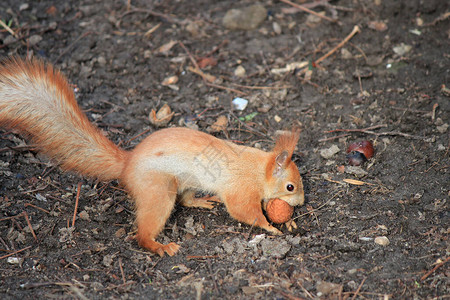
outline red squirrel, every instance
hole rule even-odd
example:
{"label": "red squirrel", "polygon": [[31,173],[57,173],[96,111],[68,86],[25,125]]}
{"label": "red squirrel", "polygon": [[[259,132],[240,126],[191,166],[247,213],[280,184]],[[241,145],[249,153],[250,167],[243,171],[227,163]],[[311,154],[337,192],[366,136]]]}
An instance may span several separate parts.
{"label": "red squirrel", "polygon": [[266,152],[255,148],[238,145],[195,130],[184,128],[167,128],[152,133],[131,151],[121,149],[103,135],[100,130],[91,123],[78,106],[72,89],[63,75],[51,65],[36,59],[26,60],[11,58],[3,61],[0,66],[0,126],[17,129],[33,142],[39,150],[58,163],[65,170],[72,170],[82,175],[106,181],[116,179],[127,188],[135,204],[137,231],[136,237],[139,245],[161,256],[166,253],[172,257],[181,247],[174,242],[164,245],[154,240],[162,230],[176,203],[186,206],[211,208],[212,204],[205,199],[195,197],[196,190],[214,194],[224,203],[229,214],[238,221],[260,227],[274,234],[281,234],[279,230],[270,225],[263,213],[261,201],[279,197],[293,206],[304,204],[304,194],[301,176],[291,157],[299,138],[299,131],[288,132],[279,136],[272,151]]}

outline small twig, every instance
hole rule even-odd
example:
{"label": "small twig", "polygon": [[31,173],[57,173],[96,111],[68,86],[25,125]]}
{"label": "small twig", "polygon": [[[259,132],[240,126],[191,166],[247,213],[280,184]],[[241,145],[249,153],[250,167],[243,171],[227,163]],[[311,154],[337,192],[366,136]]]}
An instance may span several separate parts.
{"label": "small twig", "polygon": [[73,284],[69,282],[36,282],[34,283],[27,283],[23,285],[23,289],[27,289],[38,288],[52,285],[63,286],[72,286]]}
{"label": "small twig", "polygon": [[439,105],[438,103],[434,103],[431,114],[432,123],[433,122],[435,121],[436,111],[436,110]]}
{"label": "small twig", "polygon": [[296,283],[299,285],[301,286],[299,287],[301,287],[305,294],[312,299],[316,299],[315,298],[302,284],[300,284],[300,281]]}
{"label": "small twig", "polygon": [[37,237],[33,229],[27,213],[24,210],[23,214],[26,220],[31,233],[36,242],[38,241]]}
{"label": "small twig", "polygon": [[0,260],[4,258],[7,258],[8,257],[24,251],[30,248],[31,248],[31,246],[27,246],[29,247],[26,247],[22,249],[15,251],[6,255],[0,257]]}
{"label": "small twig", "polygon": [[354,8],[350,8],[342,6],[334,5],[332,5],[327,2],[323,5],[325,6],[333,9],[338,10],[349,12],[354,12],[355,10]]}
{"label": "small twig", "polygon": [[309,13],[318,17],[326,20],[333,23],[337,23],[340,24],[340,22],[339,21],[320,14],[303,6],[292,2],[287,0],[280,0],[280,1],[290,5],[308,13]]}
{"label": "small twig", "polygon": [[317,141],[322,142],[323,142],[332,140],[341,138],[351,135],[349,134],[343,134],[341,135],[340,135],[332,137],[320,139]]}
{"label": "small twig", "polygon": [[418,139],[422,140],[426,138],[420,136],[412,135],[397,131],[383,132],[381,132],[379,133],[368,130],[366,131],[362,131],[365,133],[374,135],[379,136],[402,136],[408,138],[414,139]]}
{"label": "small twig", "polygon": [[148,37],[160,27],[162,23],[159,23],[153,27],[146,32],[145,31],[144,37]]}
{"label": "small twig", "polygon": [[77,43],[82,39],[87,36],[91,34],[93,32],[89,31],[87,32],[86,32],[81,35],[74,41],[62,51],[60,55],[53,61],[53,64],[56,64],[62,56],[63,56]]}
{"label": "small twig", "polygon": [[322,89],[323,91],[323,88],[319,85],[313,82],[308,79],[300,77],[299,76],[300,81],[301,81],[310,85],[318,89]]}
{"label": "small twig", "polygon": [[213,87],[219,89],[227,90],[228,91],[233,92],[239,95],[247,95],[247,93],[231,88],[216,84],[205,81],[205,84],[208,86]]}
{"label": "small twig", "polygon": [[254,86],[242,85],[234,83],[231,83],[232,85],[237,87],[242,88],[253,90],[275,90],[292,88],[292,86],[288,85],[290,86],[271,87],[273,86]]}
{"label": "small twig", "polygon": [[363,285],[367,278],[366,276],[362,281],[360,285],[358,287],[353,296],[351,300],[357,299],[356,298],[360,291]]}
{"label": "small twig", "polygon": [[[355,25],[351,33],[342,41],[334,48],[324,55],[317,60],[315,62],[316,65],[330,56],[335,52],[342,47],[355,35],[361,31],[359,27],[360,26]],[[280,0],[283,1],[285,0]]]}
{"label": "small twig", "polygon": [[248,239],[252,231],[255,226],[257,219],[256,217],[255,219],[251,225],[247,233],[243,234],[244,235],[246,239]]}
{"label": "small twig", "polygon": [[428,169],[423,172],[426,173],[427,173],[433,168],[440,163],[439,162],[439,161],[435,162],[428,168]]}
{"label": "small twig", "polygon": [[146,134],[151,131],[151,129],[147,129],[131,138],[127,141],[126,140],[126,144],[128,144],[137,138],[145,134]]}
{"label": "small twig", "polygon": [[387,124],[383,124],[381,125],[377,125],[362,129],[338,129],[327,131],[324,132],[326,133],[339,132],[358,132],[375,135],[378,136],[394,136],[396,135],[414,139],[424,139],[424,137],[412,135],[397,131],[383,132],[376,132],[369,130],[371,129],[375,129],[383,127],[387,127]]}
{"label": "small twig", "polygon": [[192,63],[196,69],[200,69],[196,60],[192,54],[190,52],[184,44],[184,43],[180,41],[179,44],[185,51],[189,57]]}
{"label": "small twig", "polygon": [[361,76],[359,71],[358,69],[357,74],[359,84],[360,90],[361,95],[363,95],[364,89],[363,91]]}
{"label": "small twig", "polygon": [[217,255],[191,255],[186,257],[187,260],[197,259],[201,259],[201,260],[217,258],[220,256]]}
{"label": "small twig", "polygon": [[439,268],[441,267],[450,260],[450,256],[448,257],[442,262],[435,266],[432,270],[428,271],[425,275],[422,276],[420,280],[423,281],[427,278],[434,272]]}
{"label": "small twig", "polygon": [[341,132],[358,132],[376,135],[376,136],[393,135],[397,135],[413,139],[419,140],[423,140],[425,138],[423,137],[409,134],[398,131],[378,132],[373,131],[370,129],[375,129],[383,127],[387,127],[387,124],[379,124],[381,125],[376,125],[365,128],[357,129],[359,128],[353,129],[336,129],[332,130],[324,131],[324,133]]}
{"label": "small twig", "polygon": [[15,32],[6,24],[0,19],[0,25],[6,29],[12,36],[17,37]]}
{"label": "small twig", "polygon": [[365,131],[370,130],[386,127],[389,125],[385,124],[378,124],[380,125],[376,125],[365,128],[359,129],[337,129],[328,131],[324,131],[324,133],[342,132],[367,132]]}
{"label": "small twig", "polygon": [[333,196],[324,203],[318,207],[312,210],[298,216],[293,219],[294,220],[306,215],[309,215],[315,212],[320,210],[321,208],[325,206],[338,195],[343,193],[344,191],[342,190],[337,192]]}
{"label": "small twig", "polygon": [[72,227],[74,227],[76,218],[77,210],[78,210],[79,198],[81,190],[81,186],[82,184],[83,183],[79,182],[77,188],[77,192],[75,205],[73,217],[72,222]]}
{"label": "small twig", "polygon": [[193,68],[189,66],[188,69],[189,71],[194,73],[202,77],[202,78],[205,82],[206,83],[211,83],[215,81],[216,77],[212,75],[204,73],[200,68],[196,60],[184,44],[185,43],[179,42],[179,44],[185,51],[189,57],[191,61],[194,66],[194,68]]}
{"label": "small twig", "polygon": [[182,22],[166,14],[161,13],[153,11],[154,10],[144,9],[133,9],[131,10],[127,10],[126,12],[119,16],[119,19],[121,19],[125,16],[129,14],[136,13],[146,13],[153,16],[161,18],[170,23],[174,23],[181,24]]}
{"label": "small twig", "polygon": [[122,265],[122,259],[120,256],[119,261],[119,266],[121,273],[123,284],[127,283],[126,282],[126,277],[125,279],[124,271]]}
{"label": "small twig", "polygon": [[20,217],[24,216],[23,215],[23,211],[22,213],[14,216],[7,217],[0,219],[0,221],[3,221],[10,220]]}
{"label": "small twig", "polygon": [[442,21],[450,17],[450,12],[447,12],[445,13],[434,20],[432,22],[424,24],[423,27],[433,26],[437,24],[437,23]]}
{"label": "small twig", "polygon": [[41,177],[44,178],[48,176],[51,172],[57,168],[56,166],[51,166],[51,167],[44,169],[44,171],[42,173]]}
{"label": "small twig", "polygon": [[216,52],[221,48],[225,46],[229,43],[229,40],[223,40],[220,44],[215,47],[209,52],[204,56],[207,57],[208,57],[212,55]]}
{"label": "small twig", "polygon": [[0,237],[0,241],[4,247],[5,249],[6,250],[2,249],[2,251],[10,251],[10,248],[9,247],[4,240]]}
{"label": "small twig", "polygon": [[[272,72],[271,74],[270,68],[264,55],[264,53],[261,49],[259,53],[260,54],[264,67],[268,75],[271,76]],[[257,75],[259,72],[256,73],[256,74]]]}
{"label": "small twig", "polygon": [[216,77],[214,76],[203,72],[200,68],[188,66],[188,71],[189,71],[202,77],[203,80],[206,84],[214,82],[216,79]]}
{"label": "small twig", "polygon": [[22,146],[18,146],[10,147],[0,148],[0,152],[11,151],[11,150],[13,151],[20,152],[25,151],[29,151],[35,149],[35,147],[31,145],[26,145]]}
{"label": "small twig", "polygon": [[362,49],[356,45],[350,42],[349,41],[349,45],[353,47],[358,51],[359,51],[367,63],[368,59],[366,55]]}
{"label": "small twig", "polygon": [[413,113],[429,113],[429,111],[421,110],[417,110],[408,108],[396,107],[390,107],[391,109],[403,111],[407,111]]}
{"label": "small twig", "polygon": [[37,189],[27,190],[20,193],[25,194],[33,193],[39,191],[45,190],[48,186],[50,184],[46,184],[46,185],[36,188]]}

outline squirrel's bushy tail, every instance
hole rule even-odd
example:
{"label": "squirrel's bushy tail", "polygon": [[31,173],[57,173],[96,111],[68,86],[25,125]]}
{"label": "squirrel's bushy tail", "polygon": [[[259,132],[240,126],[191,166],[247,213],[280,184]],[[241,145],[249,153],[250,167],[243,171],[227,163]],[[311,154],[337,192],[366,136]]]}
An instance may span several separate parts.
{"label": "squirrel's bushy tail", "polygon": [[74,94],[65,77],[50,65],[38,60],[24,60],[17,58],[11,58],[1,63],[0,68],[0,126],[19,129],[25,136],[30,138],[37,148],[60,164],[63,169],[76,171],[81,174],[105,180],[115,179],[119,178],[125,164],[127,152],[118,147],[104,136],[99,129],[90,123],[77,104]]}

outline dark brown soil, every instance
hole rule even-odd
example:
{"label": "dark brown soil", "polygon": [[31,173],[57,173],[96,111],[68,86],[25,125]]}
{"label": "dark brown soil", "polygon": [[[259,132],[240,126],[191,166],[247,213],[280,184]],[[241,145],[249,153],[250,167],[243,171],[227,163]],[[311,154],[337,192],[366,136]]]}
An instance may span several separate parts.
{"label": "dark brown soil", "polygon": [[[0,299],[77,298],[160,298],[295,299],[328,298],[387,299],[441,299],[449,297],[449,181],[449,138],[450,38],[449,1],[435,0],[350,0],[330,1],[331,7],[318,6],[312,9],[337,18],[340,24],[324,20],[314,21],[307,13],[286,11],[291,6],[278,1],[262,0],[269,13],[265,20],[255,31],[227,30],[221,23],[227,9],[248,7],[254,1],[155,1],[133,0],[129,11],[126,1],[20,1],[4,0],[0,6],[0,19],[15,31],[16,39],[0,25],[0,56],[29,55],[45,58],[62,70],[76,87],[79,102],[91,120],[106,132],[109,138],[127,148],[132,148],[149,132],[156,130],[148,121],[148,112],[167,103],[177,113],[168,126],[178,126],[181,120],[195,123],[204,132],[221,114],[229,117],[228,136],[219,132],[216,136],[269,149],[276,131],[297,124],[303,129],[297,155],[307,198],[305,206],[296,208],[294,216],[299,227],[297,231],[276,237],[231,219],[222,204],[211,210],[176,208],[159,239],[164,242],[175,241],[183,247],[177,256],[161,258],[142,250],[131,237],[134,233],[132,204],[118,182],[105,183],[62,172],[44,157],[38,155],[13,131],[0,131]],[[347,144],[370,139],[375,145],[375,156],[355,171],[348,167],[345,156]],[[179,43],[164,53],[159,48],[171,41],[181,42],[197,60],[209,55],[217,60],[217,65],[204,68],[204,72],[217,77],[217,87],[207,85],[201,77],[188,70],[193,64]],[[335,47],[351,32],[356,24],[362,30],[340,49],[319,64],[310,64],[309,81],[301,68],[275,75],[270,71],[294,62],[315,61]],[[231,110],[230,101],[238,96],[251,101],[244,111]],[[82,184],[76,227],[71,227],[78,182]],[[334,144],[341,150],[326,160],[320,153]],[[176,75],[180,79],[173,88],[161,85],[164,79]],[[247,116],[254,112],[260,113],[245,125],[235,118]],[[242,78],[233,74],[240,64],[247,72]],[[375,244],[376,237],[387,237],[389,245]],[[363,185],[345,183],[346,179],[363,181]],[[31,233],[24,212],[28,218],[36,237]],[[263,240],[249,244],[256,237]]]}

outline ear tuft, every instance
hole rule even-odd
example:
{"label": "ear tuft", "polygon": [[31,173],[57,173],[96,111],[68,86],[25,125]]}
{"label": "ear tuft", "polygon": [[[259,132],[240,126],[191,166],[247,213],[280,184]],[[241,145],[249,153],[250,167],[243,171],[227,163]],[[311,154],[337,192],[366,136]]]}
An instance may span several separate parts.
{"label": "ear tuft", "polygon": [[301,131],[299,127],[295,127],[289,132],[290,131],[285,131],[280,135],[278,137],[276,141],[276,143],[274,147],[273,152],[278,155],[285,151],[288,153],[288,158],[290,159],[294,151],[298,141],[299,140],[300,132]]}

